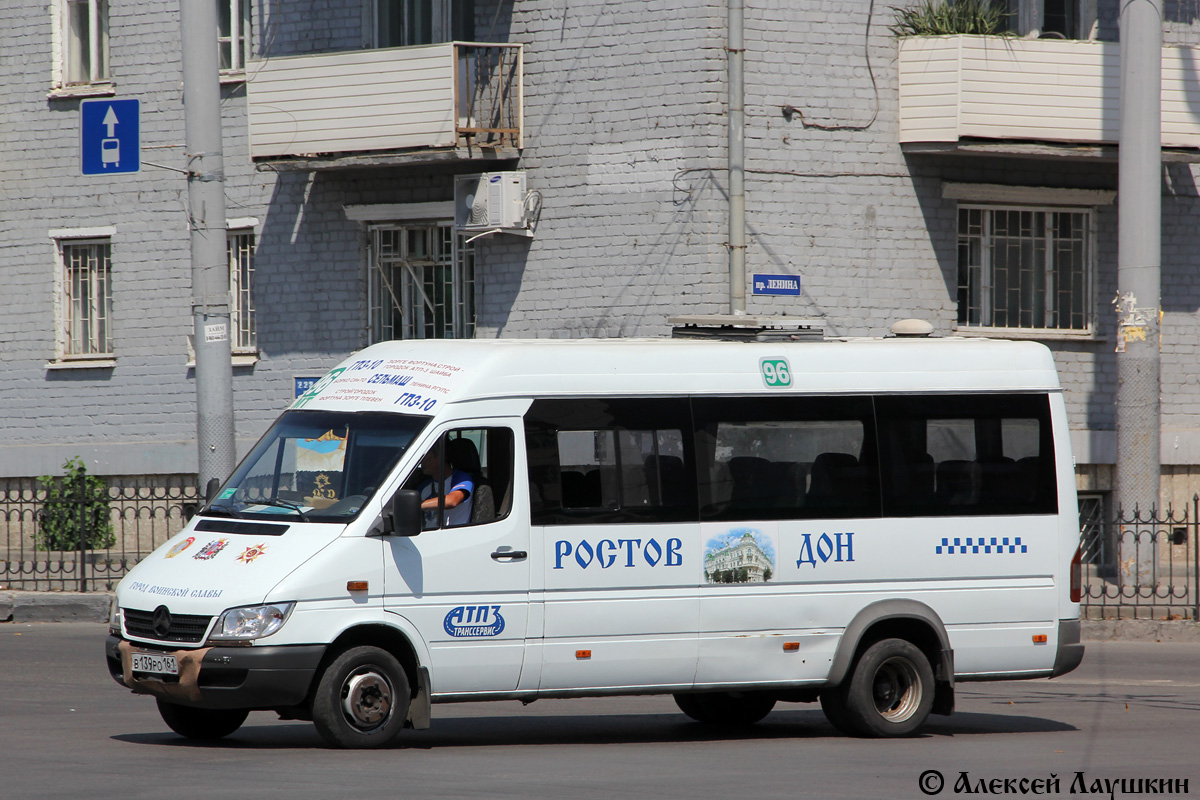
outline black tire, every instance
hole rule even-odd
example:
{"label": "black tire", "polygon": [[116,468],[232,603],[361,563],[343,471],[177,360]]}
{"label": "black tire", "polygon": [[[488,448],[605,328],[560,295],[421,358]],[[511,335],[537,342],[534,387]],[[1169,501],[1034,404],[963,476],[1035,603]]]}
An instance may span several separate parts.
{"label": "black tire", "polygon": [[313,703],[313,721],[320,735],[333,747],[359,749],[380,747],[389,743],[405,725],[411,698],[408,679],[401,665],[390,653],[376,647],[358,646],[341,653],[323,672],[318,683]]}
{"label": "black tire", "polygon": [[774,707],[776,700],[773,696],[756,692],[714,692],[702,693],[674,694],[674,700],[681,711],[691,718],[701,723],[739,727],[751,725],[763,719]]}
{"label": "black tire", "polygon": [[848,715],[844,687],[842,686],[820,693],[820,705],[825,716],[832,726],[841,733],[849,736],[858,735]]}
{"label": "black tire", "polygon": [[202,740],[216,740],[233,733],[242,725],[250,712],[245,709],[204,709],[169,703],[159,698],[157,704],[160,715],[171,730],[184,737]]}
{"label": "black tire", "polygon": [[933,671],[924,653],[910,642],[899,639],[884,639],[869,647],[857,661],[850,680],[841,695],[845,708],[844,720],[852,734],[872,738],[886,738],[912,735],[925,722],[932,708],[935,690]]}

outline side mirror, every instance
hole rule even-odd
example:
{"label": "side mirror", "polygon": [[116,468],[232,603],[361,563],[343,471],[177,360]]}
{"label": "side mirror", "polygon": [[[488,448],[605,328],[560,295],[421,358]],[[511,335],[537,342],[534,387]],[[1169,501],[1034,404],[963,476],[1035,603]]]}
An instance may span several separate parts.
{"label": "side mirror", "polygon": [[397,491],[385,506],[382,513],[383,529],[383,534],[407,537],[417,536],[423,530],[424,514],[421,508],[422,500],[418,491],[409,489],[402,489]]}
{"label": "side mirror", "polygon": [[205,488],[205,502],[211,502],[216,496],[217,492],[220,488],[221,482],[218,478],[214,477],[209,479]]}

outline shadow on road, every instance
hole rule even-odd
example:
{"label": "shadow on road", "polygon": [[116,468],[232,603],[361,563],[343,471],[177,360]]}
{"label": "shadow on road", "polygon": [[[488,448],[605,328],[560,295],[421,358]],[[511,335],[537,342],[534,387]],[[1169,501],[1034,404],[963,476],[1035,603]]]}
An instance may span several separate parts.
{"label": "shadow on road", "polygon": [[[534,745],[601,745],[844,738],[829,725],[820,711],[776,711],[760,724],[738,730],[691,722],[679,714],[502,716],[436,718],[430,730],[404,732],[390,748],[395,749],[420,749],[478,747],[510,747]],[[170,732],[119,734],[111,738],[124,743],[174,747],[252,749],[324,748],[324,743],[310,723],[247,725],[226,739],[209,742],[185,739]],[[931,717],[919,738],[1015,733],[1066,732],[1078,730],[1074,726],[1045,718],[1006,714],[962,713],[949,717]]]}

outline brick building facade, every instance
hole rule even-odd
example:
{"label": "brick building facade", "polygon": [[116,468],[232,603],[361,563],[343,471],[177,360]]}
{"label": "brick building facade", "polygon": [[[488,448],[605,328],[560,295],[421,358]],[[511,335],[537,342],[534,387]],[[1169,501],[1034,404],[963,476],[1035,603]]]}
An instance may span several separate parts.
{"label": "brick building facade", "polygon": [[[280,3],[220,0],[226,37],[222,99],[228,218],[245,251],[242,320],[254,324],[234,364],[235,425],[240,448],[246,448],[309,379],[375,339],[403,335],[570,337],[666,336],[672,315],[722,312],[728,307],[726,5],[717,3],[514,0],[338,0]],[[746,4],[747,273],[800,275],[801,297],[747,296],[748,312],[820,319],[832,335],[883,335],[897,318],[924,317],[943,335],[966,333],[1037,338],[1053,349],[1067,393],[1081,489],[1108,490],[1115,454],[1116,161],[1111,143],[961,138],[950,146],[902,142],[902,71],[891,11],[870,2],[797,4],[775,1]],[[0,297],[0,344],[6,369],[0,430],[0,478],[54,473],[67,458],[81,454],[94,474],[163,475],[195,472],[195,384],[189,364],[190,274],[178,9],[174,0],[15,0],[0,7],[0,35],[7,58],[0,60],[6,113],[0,125],[0,246],[8,291]],[[452,40],[522,45],[522,146],[465,144],[257,155],[251,131],[259,82],[283,60],[396,46],[406,51]],[[1195,368],[1200,331],[1200,242],[1192,225],[1198,202],[1193,148],[1175,147],[1163,171],[1163,500],[1179,502],[1200,487],[1200,379]],[[1010,213],[1043,229],[1009,238],[1078,262],[1067,316],[1028,321],[971,316],[963,307],[978,289],[960,263],[976,246],[997,264],[999,233]],[[452,229],[455,175],[523,169],[536,222],[530,238],[499,233],[468,242]],[[80,102],[105,97],[140,100],[142,169],[132,174],[80,175]],[[1099,0],[1090,19],[1070,20],[1065,39],[1115,40],[1116,2]],[[1164,40],[1173,46],[1200,46],[1200,29],[1184,5],[1169,5]],[[320,108],[319,80],[305,78],[289,88]],[[90,12],[107,21],[99,31],[80,27]],[[448,293],[426,307],[419,288]],[[355,111],[330,111],[352,128]]]}

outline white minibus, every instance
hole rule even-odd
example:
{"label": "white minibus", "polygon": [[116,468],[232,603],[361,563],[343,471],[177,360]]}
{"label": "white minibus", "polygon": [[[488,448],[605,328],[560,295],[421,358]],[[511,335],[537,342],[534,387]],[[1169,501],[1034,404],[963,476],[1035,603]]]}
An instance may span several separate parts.
{"label": "white minibus", "polygon": [[1081,662],[1077,504],[1064,401],[1049,350],[1037,343],[958,338],[737,342],[672,340],[398,341],[373,345],[345,361],[292,403],[186,527],[134,567],[117,588],[105,653],[112,678],[135,692],[153,696],[168,727],[188,738],[230,735],[256,709],[311,722],[334,747],[384,746],[406,728],[427,728],[435,703],[670,693],[683,713],[704,724],[746,725],[765,717],[777,703],[819,702],[830,723],[847,734],[877,738],[913,734],[931,714],[951,714],[956,682],[1054,677]]}

